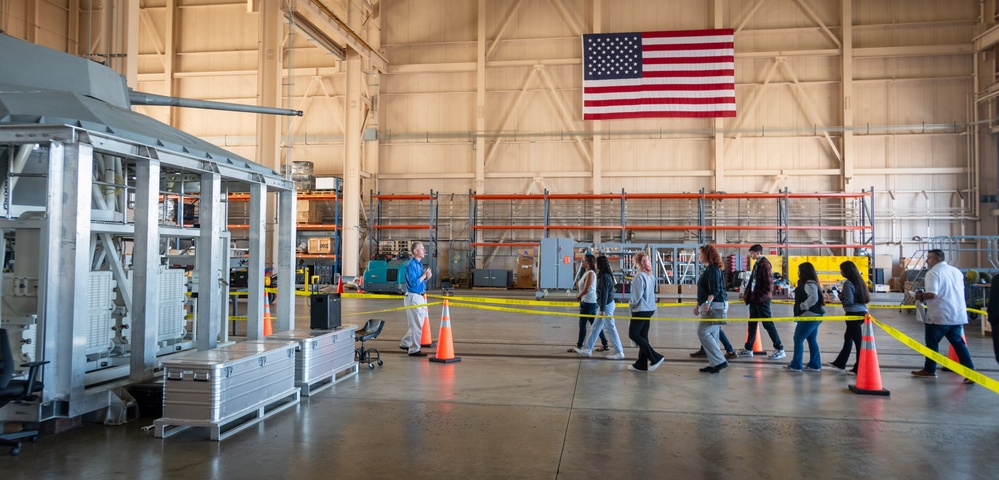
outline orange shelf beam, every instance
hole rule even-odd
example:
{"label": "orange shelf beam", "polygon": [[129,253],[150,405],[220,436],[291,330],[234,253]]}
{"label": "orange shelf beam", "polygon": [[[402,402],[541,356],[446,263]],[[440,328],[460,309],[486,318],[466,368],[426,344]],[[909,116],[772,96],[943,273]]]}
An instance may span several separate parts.
{"label": "orange shelf beam", "polygon": [[318,231],[335,230],[339,230],[340,226],[333,224],[297,224],[295,229],[302,231]]}
{"label": "orange shelf beam", "polygon": [[388,195],[376,194],[371,197],[372,199],[387,200],[389,201],[394,200],[431,200],[436,199],[429,195]]}
{"label": "orange shelf beam", "polygon": [[[867,249],[873,249],[873,245],[859,244],[786,244],[760,244],[765,248],[807,249],[830,248],[844,248]],[[717,248],[750,248],[753,244],[711,244]]]}
{"label": "orange shelf beam", "polygon": [[375,229],[397,229],[395,230],[404,229],[427,230],[427,229],[432,230],[436,229],[432,226],[426,225],[372,225],[368,228]]}
{"label": "orange shelf beam", "polygon": [[539,243],[513,243],[491,242],[474,242],[469,245],[472,247],[535,247],[539,246]]}
{"label": "orange shelf beam", "polygon": [[471,229],[484,230],[542,230],[546,227],[539,225],[480,225],[478,226],[472,226]]}
{"label": "orange shelf beam", "polygon": [[325,259],[337,259],[336,255],[332,254],[296,254],[296,258],[304,258]]}

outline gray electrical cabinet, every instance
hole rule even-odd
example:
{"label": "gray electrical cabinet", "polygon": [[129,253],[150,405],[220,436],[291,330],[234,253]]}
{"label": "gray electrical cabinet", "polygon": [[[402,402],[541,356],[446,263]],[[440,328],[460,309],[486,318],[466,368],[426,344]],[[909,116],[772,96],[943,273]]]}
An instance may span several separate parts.
{"label": "gray electrical cabinet", "polygon": [[510,273],[508,270],[488,269],[475,269],[473,272],[473,282],[475,287],[482,288],[508,288],[509,284]]}
{"label": "gray electrical cabinet", "polygon": [[574,240],[570,238],[542,238],[540,245],[539,268],[539,282],[538,286],[539,290],[554,289],[572,289],[574,281]]}

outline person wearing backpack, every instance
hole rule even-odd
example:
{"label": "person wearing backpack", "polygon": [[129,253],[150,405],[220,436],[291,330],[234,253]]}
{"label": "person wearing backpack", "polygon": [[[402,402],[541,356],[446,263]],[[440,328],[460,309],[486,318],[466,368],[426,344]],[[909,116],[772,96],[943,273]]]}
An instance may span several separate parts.
{"label": "person wearing backpack", "polygon": [[844,344],[838,356],[829,365],[837,370],[846,373],[846,366],[850,356],[852,348],[856,347],[856,361],[849,373],[856,376],[860,359],[860,354],[862,338],[862,329],[863,319],[868,313],[867,305],[870,301],[870,295],[865,282],[856,264],[851,261],[845,261],[840,264],[840,273],[846,280],[843,285],[843,291],[840,297],[845,314],[858,319],[846,321],[846,330],[844,334]]}
{"label": "person wearing backpack", "polygon": [[[793,343],[794,349],[791,363],[783,367],[787,371],[798,372],[807,371],[812,372],[821,370],[821,362],[817,335],[821,320],[813,320],[808,317],[820,317],[824,315],[824,299],[821,293],[821,286],[814,265],[809,262],[803,262],[798,269],[798,285],[794,292],[794,315],[801,318],[797,323],[793,337]],[[808,341],[810,357],[809,361],[803,368],[803,349],[805,341]]]}

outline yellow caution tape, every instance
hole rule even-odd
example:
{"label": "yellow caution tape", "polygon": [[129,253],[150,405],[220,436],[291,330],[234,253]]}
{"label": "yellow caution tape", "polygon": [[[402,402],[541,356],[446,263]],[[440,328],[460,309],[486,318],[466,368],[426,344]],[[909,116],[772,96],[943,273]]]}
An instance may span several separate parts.
{"label": "yellow caution tape", "polygon": [[871,317],[873,322],[892,337],[919,353],[942,365],[966,378],[970,379],[976,383],[982,385],[996,393],[999,393],[999,382],[988,377],[980,373],[970,369],[927,347],[896,329]]}

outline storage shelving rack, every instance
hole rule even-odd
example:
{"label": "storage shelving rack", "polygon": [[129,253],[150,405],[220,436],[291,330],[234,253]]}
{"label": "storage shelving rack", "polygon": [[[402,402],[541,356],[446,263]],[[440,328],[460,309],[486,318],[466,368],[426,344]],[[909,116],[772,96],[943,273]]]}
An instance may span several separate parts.
{"label": "storage shelving rack", "polygon": [[637,193],[603,194],[553,194],[546,191],[541,194],[469,194],[470,268],[474,268],[476,248],[536,247],[541,238],[548,238],[554,232],[613,232],[610,240],[625,243],[660,244],[695,249],[699,245],[710,242],[720,249],[747,249],[757,242],[787,260],[792,250],[828,249],[866,251],[873,258],[875,254],[873,204],[874,189],[849,193],[792,193],[788,191],[769,193]]}
{"label": "storage shelving rack", "polygon": [[427,194],[383,194],[371,191],[369,204],[370,212],[369,256],[373,258],[377,255],[380,242],[388,240],[400,240],[398,234],[388,235],[387,231],[407,233],[401,239],[407,242],[414,240],[424,241],[427,252],[428,266],[434,274],[428,284],[429,288],[437,288],[440,281],[438,262],[438,210],[439,206],[438,193],[432,190]]}
{"label": "storage shelving rack", "polygon": [[[306,242],[311,238],[323,237],[331,239],[331,252],[327,254],[302,252],[296,253],[296,259],[302,261],[315,261],[332,263],[334,273],[338,273],[342,270],[340,265],[342,218],[340,210],[342,197],[341,185],[341,179],[335,178],[334,190],[298,191],[296,200],[310,202],[310,210],[315,209],[319,213],[305,222],[296,222],[296,233],[297,243]],[[228,217],[230,222],[246,219],[233,204],[249,201],[249,195],[244,193],[230,193],[227,198]],[[249,225],[242,223],[229,223],[227,227],[231,231],[247,230]]]}

